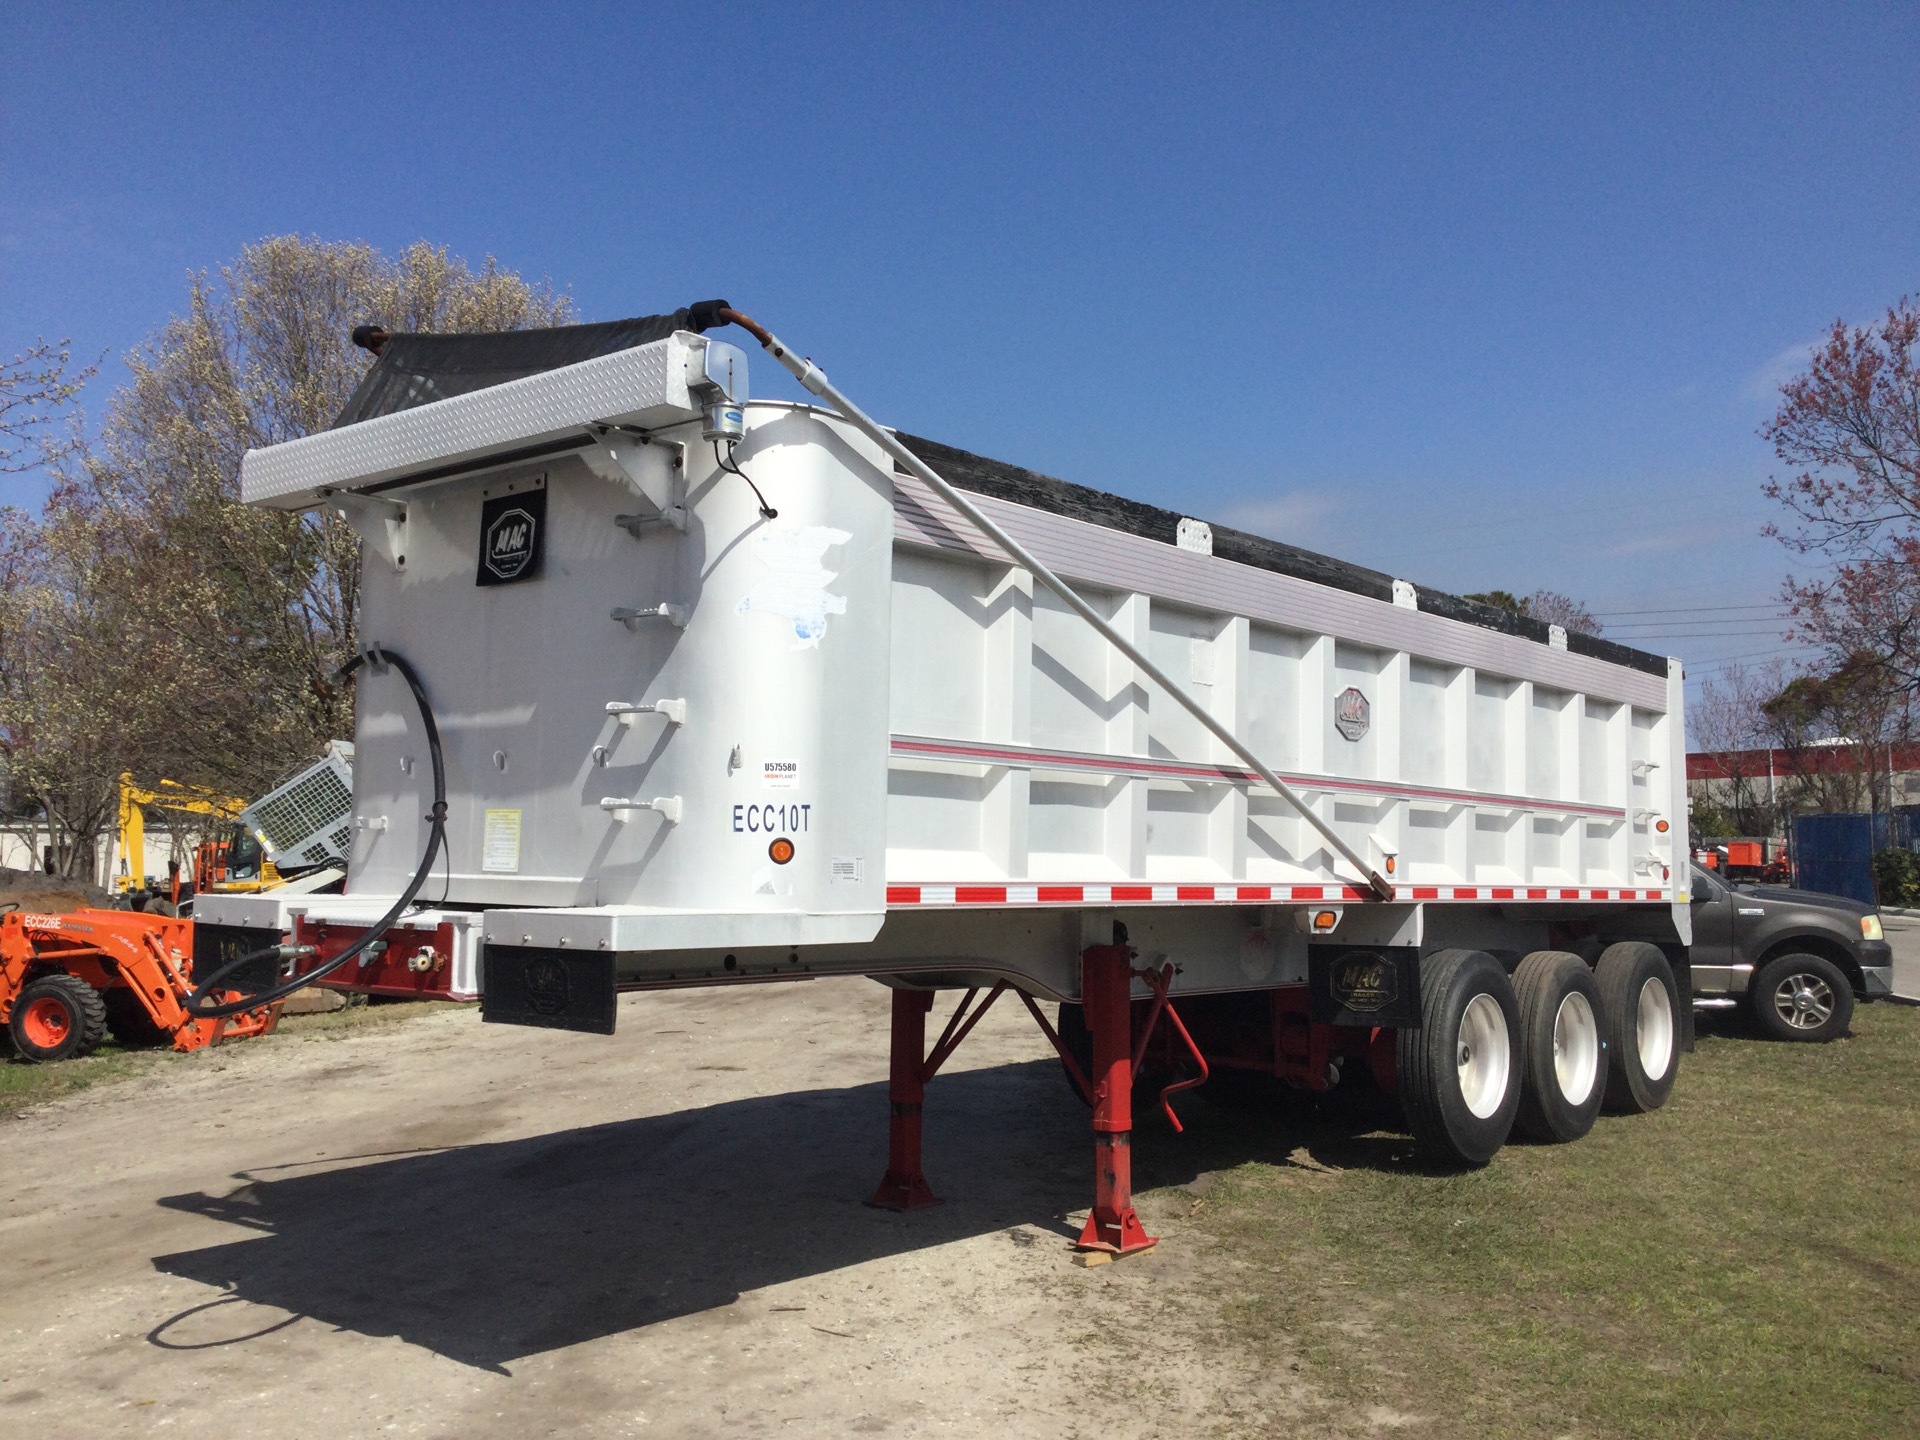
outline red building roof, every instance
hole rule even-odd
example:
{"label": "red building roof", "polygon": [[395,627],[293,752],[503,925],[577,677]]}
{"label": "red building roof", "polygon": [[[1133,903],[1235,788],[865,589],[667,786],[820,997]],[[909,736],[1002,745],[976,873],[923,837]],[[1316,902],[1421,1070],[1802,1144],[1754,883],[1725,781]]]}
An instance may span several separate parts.
{"label": "red building roof", "polygon": [[[1886,748],[1875,746],[1870,752],[1859,745],[1814,745],[1794,751],[1779,748],[1687,753],[1687,781],[1731,780],[1737,776],[1751,780],[1771,776],[1781,780],[1809,774],[1858,773],[1870,767],[1878,770],[1889,765]],[[1920,743],[1897,743],[1892,747],[1891,768],[1896,772],[1920,771]]]}

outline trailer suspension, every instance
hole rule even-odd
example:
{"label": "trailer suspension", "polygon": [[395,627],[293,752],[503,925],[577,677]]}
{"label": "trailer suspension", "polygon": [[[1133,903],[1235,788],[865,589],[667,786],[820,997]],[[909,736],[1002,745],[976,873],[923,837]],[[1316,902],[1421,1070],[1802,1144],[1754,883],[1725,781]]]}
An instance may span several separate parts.
{"label": "trailer suspension", "polygon": [[1156,970],[1136,970],[1131,973],[1146,982],[1153,991],[1154,999],[1132,1057],[1132,1071],[1137,1076],[1159,1020],[1163,1015],[1199,1069],[1197,1075],[1171,1082],[1162,1089],[1158,1101],[1175,1133],[1183,1133],[1184,1127],[1170,1104],[1170,1096],[1181,1091],[1199,1087],[1209,1078],[1210,1068],[1207,1060],[1169,1000],[1169,990],[1174,969],[1170,963]]}
{"label": "trailer suspension", "polygon": [[[925,1087],[1002,994],[1013,989],[1059,1056],[1072,1082],[1092,1107],[1096,1170],[1095,1203],[1077,1244],[1081,1249],[1128,1255],[1152,1247],[1158,1240],[1146,1233],[1131,1203],[1131,1087],[1163,1018],[1168,1025],[1167,1047],[1177,1040],[1199,1073],[1167,1083],[1157,1100],[1177,1134],[1184,1129],[1170,1102],[1171,1095],[1204,1084],[1210,1073],[1208,1061],[1169,1000],[1173,966],[1136,970],[1133,950],[1123,942],[1083,951],[1083,1003],[1095,1045],[1091,1079],[1030,995],[1002,980],[976,1005],[979,988],[966,990],[930,1053],[925,1049],[926,1019],[933,1005],[933,992],[894,989],[892,999],[889,1087],[890,1110],[888,1168],[869,1204],[901,1212],[940,1204],[923,1171],[923,1112]],[[1147,984],[1154,998],[1136,1042],[1131,987],[1136,977]]]}

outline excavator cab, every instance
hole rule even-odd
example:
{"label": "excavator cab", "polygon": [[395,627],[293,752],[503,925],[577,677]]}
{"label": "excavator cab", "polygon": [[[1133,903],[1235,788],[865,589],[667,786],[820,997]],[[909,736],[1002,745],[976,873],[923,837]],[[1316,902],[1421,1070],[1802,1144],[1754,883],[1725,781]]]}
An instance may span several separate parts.
{"label": "excavator cab", "polygon": [[218,889],[240,889],[269,888],[278,875],[259,840],[243,825],[235,824],[220,836],[201,843],[197,850],[194,871],[195,893],[204,893]]}

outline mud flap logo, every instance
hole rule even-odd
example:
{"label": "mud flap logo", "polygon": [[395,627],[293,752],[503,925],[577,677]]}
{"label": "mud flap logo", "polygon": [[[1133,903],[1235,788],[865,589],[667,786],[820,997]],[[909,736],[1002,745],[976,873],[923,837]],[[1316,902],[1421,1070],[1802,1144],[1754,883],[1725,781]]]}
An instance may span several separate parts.
{"label": "mud flap logo", "polygon": [[1329,979],[1330,992],[1334,1001],[1345,1010],[1361,1013],[1377,1012],[1392,1004],[1398,995],[1397,977],[1393,968],[1377,952],[1357,951],[1348,953],[1334,962]]}
{"label": "mud flap logo", "polygon": [[534,959],[525,969],[523,983],[526,1002],[530,1009],[539,1015],[556,1016],[566,1010],[571,996],[567,966],[557,958],[543,958]]}

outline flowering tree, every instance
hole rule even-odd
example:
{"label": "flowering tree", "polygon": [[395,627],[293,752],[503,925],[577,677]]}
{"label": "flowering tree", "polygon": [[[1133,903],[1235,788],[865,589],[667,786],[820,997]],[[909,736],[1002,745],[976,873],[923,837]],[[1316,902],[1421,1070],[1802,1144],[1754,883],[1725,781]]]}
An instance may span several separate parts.
{"label": "flowering tree", "polygon": [[1779,411],[1761,433],[1793,474],[1769,480],[1764,493],[1786,506],[1793,519],[1768,529],[1797,553],[1833,562],[1831,573],[1815,578],[1790,577],[1782,591],[1798,630],[1825,647],[1832,668],[1858,670],[1859,655],[1878,656],[1877,671],[1885,683],[1910,695],[1920,686],[1920,312],[1911,296],[1901,298],[1876,327],[1850,327],[1838,319],[1801,374],[1784,384]]}
{"label": "flowering tree", "polygon": [[64,874],[90,864],[93,837],[115,812],[117,775],[130,770],[145,785],[164,777],[240,795],[253,795],[351,727],[350,701],[326,680],[354,647],[359,540],[334,518],[254,509],[239,504],[238,471],[244,451],[329,427],[369,361],[350,342],[353,325],[372,320],[396,331],[498,330],[559,323],[571,317],[569,301],[488,261],[477,270],[423,242],[392,258],[367,246],[285,236],[251,245],[216,277],[193,277],[185,308],[127,360],[132,380],[110,398],[98,439],[50,454],[57,482],[40,516],[0,510],[0,754],[6,759],[15,800],[43,811]]}
{"label": "flowering tree", "polygon": [[97,365],[73,368],[70,341],[53,344],[43,339],[0,366],[0,473],[16,473],[43,464],[50,450],[57,452],[63,448],[50,435],[57,416],[97,371]]}

